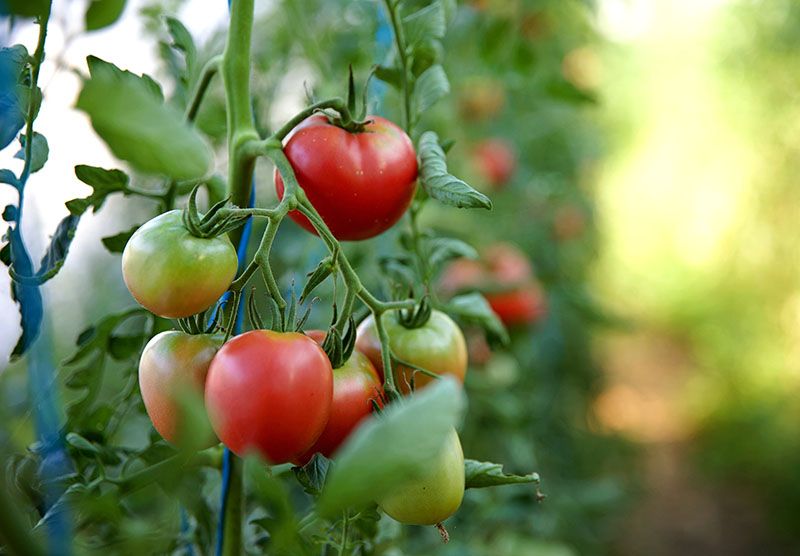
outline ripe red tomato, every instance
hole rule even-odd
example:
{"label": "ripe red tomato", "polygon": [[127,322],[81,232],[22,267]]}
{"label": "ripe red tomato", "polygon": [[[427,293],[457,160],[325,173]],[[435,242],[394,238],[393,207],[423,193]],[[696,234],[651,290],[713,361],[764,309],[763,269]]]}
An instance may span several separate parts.
{"label": "ripe red tomato", "polygon": [[[326,426],[321,435],[310,449],[294,461],[300,466],[308,462],[315,453],[319,452],[327,457],[331,457],[357,426],[372,412],[374,399],[380,406],[383,392],[379,376],[369,359],[361,352],[354,350],[350,358],[340,367],[333,370],[333,397],[330,417]],[[313,330],[305,334],[321,345],[325,337],[325,331]]]}
{"label": "ripe red tomato", "polygon": [[463,452],[457,432],[453,429],[448,436],[440,453],[432,460],[423,474],[410,480],[393,491],[389,495],[378,501],[380,508],[388,515],[401,523],[420,525],[435,525],[441,523],[457,511],[463,499],[465,487],[465,473]]}
{"label": "ripe red tomato", "polygon": [[211,363],[206,383],[205,400],[211,422],[220,440],[239,456],[256,452],[273,464],[290,462],[309,449],[319,437],[329,419],[333,394],[333,373],[327,355],[317,343],[302,334],[291,332],[285,333],[263,330],[253,330],[235,337],[221,348]]}
{"label": "ripe red tomato", "polygon": [[238,264],[236,251],[226,235],[208,239],[194,237],[183,225],[180,210],[173,210],[157,216],[140,227],[131,237],[125,247],[122,257],[122,270],[125,283],[134,298],[145,308],[157,315],[168,318],[180,318],[190,316],[206,309],[216,302],[227,289],[235,276]]}
{"label": "ripe red tomato", "polygon": [[516,168],[516,156],[512,146],[504,140],[495,138],[485,140],[479,143],[474,150],[474,161],[476,169],[487,183],[497,189],[502,188],[511,178]]}
{"label": "ripe red tomato", "polygon": [[198,448],[209,447],[217,442],[206,416],[202,415],[202,422],[190,421],[190,415],[186,415],[184,402],[191,402],[187,397],[195,395],[201,404],[209,366],[218,348],[218,342],[209,335],[192,335],[177,331],[165,331],[153,337],[144,348],[139,362],[139,384],[144,405],[155,429],[170,443],[192,443]]}
{"label": "ripe red tomato", "polygon": [[[398,321],[396,312],[383,313],[382,320],[389,337],[390,346],[395,356],[402,360],[441,375],[451,375],[463,383],[467,368],[467,350],[464,335],[456,323],[446,314],[435,309],[426,324],[420,327],[411,329],[406,328]],[[382,369],[381,350],[373,316],[369,315],[358,327],[357,334],[356,348],[364,353],[376,367]],[[394,368],[394,377],[397,388],[404,393],[410,393],[409,385],[413,373],[415,388],[421,388],[436,379],[397,364]]]}
{"label": "ripe red tomato", "polygon": [[[308,118],[296,127],[285,142],[284,151],[293,168],[299,184],[335,237],[340,240],[360,240],[373,237],[385,231],[401,218],[414,196],[418,168],[415,151],[410,138],[395,124],[378,116],[371,116],[363,132],[353,133],[331,124],[324,115],[316,115]],[[301,213],[294,211],[289,216],[307,230],[314,232],[313,226]],[[275,171],[275,186],[279,197],[283,198],[284,186],[282,177]]]}
{"label": "ripe red tomato", "polygon": [[492,309],[506,326],[513,326],[533,323],[542,319],[547,313],[546,297],[534,274],[530,263],[524,254],[511,244],[497,243],[484,250],[479,261],[467,259],[459,259],[452,262],[445,270],[440,281],[442,291],[447,295],[452,295],[463,291],[474,290],[482,291]]}

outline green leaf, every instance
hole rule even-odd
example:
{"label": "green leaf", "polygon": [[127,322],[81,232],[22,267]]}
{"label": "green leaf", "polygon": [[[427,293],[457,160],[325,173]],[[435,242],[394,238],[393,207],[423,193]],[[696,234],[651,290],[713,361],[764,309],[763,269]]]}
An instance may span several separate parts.
{"label": "green leaf", "polygon": [[16,188],[20,187],[19,186],[19,182],[15,174],[11,170],[7,169],[0,169],[0,183],[3,183],[11,185]]}
{"label": "green leaf", "polygon": [[475,248],[463,241],[453,238],[440,237],[431,239],[426,242],[428,260],[431,268],[437,269],[449,260],[457,258],[467,258],[474,259],[478,258],[478,254]]}
{"label": "green leaf", "polygon": [[313,496],[318,496],[321,492],[325,484],[327,475],[331,464],[330,460],[321,454],[317,453],[312,458],[304,467],[293,467],[292,471],[306,493]]}
{"label": "green leaf", "polygon": [[101,207],[109,195],[116,192],[127,192],[129,179],[126,173],[116,169],[106,169],[84,165],[77,165],[74,170],[77,178],[84,183],[92,187],[93,191],[91,195],[85,198],[75,199],[66,202],[67,207],[73,215],[82,215],[90,206],[95,212]]}
{"label": "green leaf", "polygon": [[597,104],[597,97],[592,93],[580,89],[570,82],[564,79],[559,78],[551,81],[546,85],[545,90],[551,98],[574,104]]}
{"label": "green leaf", "polygon": [[446,26],[445,13],[441,2],[437,0],[429,5],[410,15],[404,18],[402,22],[405,34],[407,44],[411,46],[429,39],[440,39],[444,37],[446,30]]}
{"label": "green leaf", "polygon": [[90,60],[91,78],[85,81],[76,106],[88,114],[95,130],[104,140],[116,156],[129,162],[142,172],[165,175],[175,180],[190,180],[205,176],[211,170],[212,156],[209,147],[193,128],[188,125],[179,111],[155,97],[151,85],[127,72],[123,72],[111,64],[98,59]]}
{"label": "green leaf", "polygon": [[101,240],[107,250],[112,253],[122,253],[126,244],[135,231],[141,226],[137,225],[127,230],[111,236],[103,237]]}
{"label": "green leaf", "polygon": [[335,466],[330,472],[317,507],[319,514],[326,517],[338,516],[345,508],[360,508],[366,506],[399,485],[424,471],[432,458],[436,456],[450,431],[459,424],[465,405],[465,397],[460,384],[450,377],[445,377],[420,392],[391,404],[379,415],[373,415],[362,423],[339,451]]}
{"label": "green leaf", "polygon": [[66,435],[65,439],[67,444],[79,450],[92,453],[99,453],[99,449],[91,442],[86,439],[82,436],[73,432],[71,432]]}
{"label": "green leaf", "polygon": [[50,3],[50,0],[6,0],[0,3],[0,15],[16,15],[26,17],[37,17],[45,14]]}
{"label": "green leaf", "polygon": [[448,173],[445,155],[438,141],[438,137],[435,132],[427,131],[420,137],[418,150],[420,159],[420,179],[423,187],[429,196],[445,204],[461,208],[479,208],[492,209],[492,204],[490,199],[461,180]]}
{"label": "green leaf", "polygon": [[503,472],[503,466],[497,463],[476,461],[468,458],[465,462],[465,488],[484,488],[502,485],[532,483],[537,484],[541,481],[538,473],[532,473],[524,475],[519,475],[507,474]]}
{"label": "green leaf", "polygon": [[41,261],[37,275],[44,278],[42,282],[50,279],[60,270],[64,263],[81,217],[70,214],[61,220]]}
{"label": "green leaf", "polygon": [[118,20],[124,11],[126,0],[92,0],[87,9],[85,16],[85,27],[87,31],[98,30],[110,26]]}
{"label": "green leaf", "polygon": [[497,316],[492,310],[484,296],[476,292],[466,294],[457,296],[451,299],[447,304],[446,311],[451,314],[456,315],[466,322],[480,326],[486,333],[489,340],[493,342],[498,342],[506,346],[510,341],[507,330]]}
{"label": "green leaf", "polygon": [[186,65],[186,72],[189,76],[194,72],[197,56],[197,50],[193,38],[185,26],[178,19],[169,16],[165,18],[169,33],[173,41],[171,46],[183,53]]}
{"label": "green leaf", "polygon": [[[38,171],[43,167],[47,160],[49,155],[49,147],[45,136],[37,132],[34,132],[33,142],[31,152],[30,173],[34,173]],[[19,137],[21,148],[14,156],[18,159],[25,160],[25,155],[26,137],[24,134]]]}
{"label": "green leaf", "polygon": [[422,113],[433,105],[439,100],[448,94],[450,90],[450,86],[447,77],[443,68],[440,64],[435,64],[424,71],[417,79],[414,89],[414,98],[416,102],[416,111],[418,115]]}
{"label": "green leaf", "polygon": [[402,86],[402,69],[395,67],[391,67],[380,65],[376,67],[374,76],[379,79],[398,89]]}

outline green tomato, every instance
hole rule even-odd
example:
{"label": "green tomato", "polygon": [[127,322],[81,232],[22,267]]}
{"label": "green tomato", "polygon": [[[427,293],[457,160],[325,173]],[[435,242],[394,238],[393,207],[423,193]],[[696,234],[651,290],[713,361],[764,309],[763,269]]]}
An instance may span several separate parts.
{"label": "green tomato", "polygon": [[183,225],[180,210],[174,210],[155,217],[140,227],[132,236],[125,247],[122,257],[123,278],[130,292],[139,303],[154,314],[168,318],[180,318],[190,316],[206,309],[216,302],[227,289],[235,276],[238,264],[236,251],[228,238],[224,236],[208,239],[193,236]]}
{"label": "green tomato", "polygon": [[[410,329],[404,327],[397,319],[396,313],[384,313],[382,320],[387,333],[392,351],[397,358],[440,375],[450,375],[463,383],[467,368],[468,358],[465,338],[460,328],[448,315],[438,310],[433,310],[429,320],[421,327]],[[356,348],[370,359],[383,377],[383,368],[381,358],[381,348],[373,316],[369,315],[358,327]],[[419,389],[436,379],[401,365],[396,365],[394,369],[395,382],[399,390],[409,394],[409,385],[413,374],[415,388]]]}
{"label": "green tomato", "polygon": [[464,456],[457,432],[453,429],[446,439],[441,451],[422,475],[397,488],[390,495],[377,502],[379,506],[387,515],[402,523],[417,525],[435,525],[441,523],[456,512],[463,499],[465,487]]}

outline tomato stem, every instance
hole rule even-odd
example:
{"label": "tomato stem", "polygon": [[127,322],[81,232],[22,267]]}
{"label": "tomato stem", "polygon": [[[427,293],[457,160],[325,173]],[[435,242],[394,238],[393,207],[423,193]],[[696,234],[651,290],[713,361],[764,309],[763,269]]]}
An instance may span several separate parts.
{"label": "tomato stem", "polygon": [[223,59],[223,56],[215,56],[210,59],[201,70],[201,75],[197,85],[194,91],[190,102],[187,107],[185,115],[187,121],[192,122],[196,119],[201,103],[214,77],[219,73]]}

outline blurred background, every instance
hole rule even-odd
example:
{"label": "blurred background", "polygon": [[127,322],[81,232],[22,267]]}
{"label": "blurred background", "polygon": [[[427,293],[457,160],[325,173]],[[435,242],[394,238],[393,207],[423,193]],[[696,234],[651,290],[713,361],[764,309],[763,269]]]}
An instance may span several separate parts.
{"label": "blurred background", "polygon": [[[507,487],[469,492],[451,530],[452,544],[442,548],[429,531],[394,531],[397,554],[477,554],[566,556],[576,554],[788,554],[800,551],[800,307],[800,4],[794,0],[473,0],[460,2],[442,52],[453,94],[433,110],[425,124],[456,143],[450,154],[451,170],[491,196],[496,209],[485,214],[428,206],[422,223],[477,245],[496,280],[520,252],[528,281],[522,317],[507,316],[513,339],[510,348],[490,350],[478,334],[469,332],[472,366],[466,383],[471,407],[462,437],[467,457],[503,462],[511,472],[539,471],[546,500],[540,503],[530,489]],[[64,201],[90,193],[74,176],[73,165],[119,166],[74,104],[88,53],[133,71],[154,74],[180,95],[158,41],[166,40],[160,13],[179,14],[207,58],[221,50],[227,10],[224,0],[129,0],[121,20],[103,32],[83,33],[84,2],[56,1],[41,82],[46,96],[36,127],[49,138],[50,159],[27,188],[27,233],[36,259],[65,210]],[[348,63],[362,76],[389,51],[376,1],[287,0],[257,2],[255,109],[260,126],[267,131],[304,105],[306,84],[321,97],[343,92]],[[134,304],[120,278],[119,256],[106,252],[99,240],[148,219],[154,206],[115,197],[100,212],[84,217],[63,271],[44,288],[58,361],[72,353],[77,334],[103,315]],[[0,284],[0,378],[0,413],[3,443],[21,451],[34,438],[23,362],[6,365],[18,333],[18,313],[8,294],[9,278],[2,272]],[[316,265],[322,246],[288,222],[277,243],[276,261],[286,286]],[[347,247],[370,281],[378,283],[377,257],[391,252],[397,238],[391,232],[368,244]],[[225,130],[221,90],[215,90],[198,123],[219,147]],[[371,96],[374,110],[396,118],[398,104],[391,91],[373,81]],[[1,30],[3,41],[35,45],[36,28],[24,24]],[[258,203],[274,200],[270,167],[258,167]],[[441,277],[444,294],[465,279],[455,268]],[[0,153],[3,166],[19,170],[13,144]],[[14,200],[9,191],[0,189],[0,205]]]}

